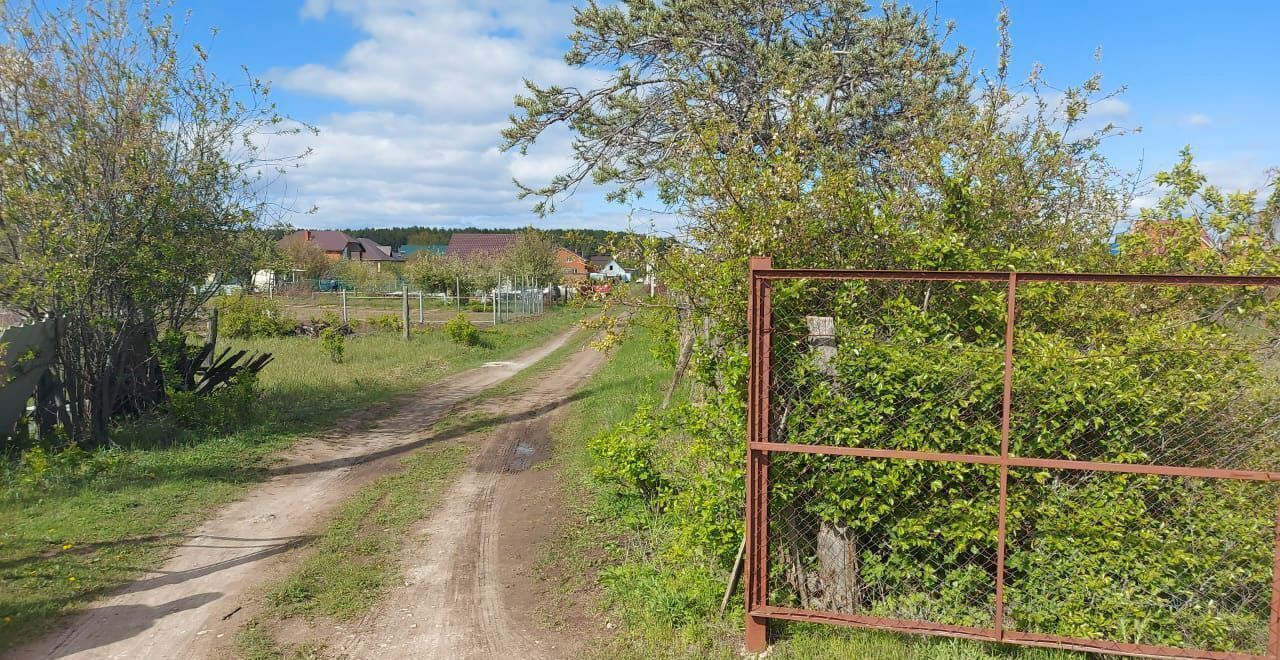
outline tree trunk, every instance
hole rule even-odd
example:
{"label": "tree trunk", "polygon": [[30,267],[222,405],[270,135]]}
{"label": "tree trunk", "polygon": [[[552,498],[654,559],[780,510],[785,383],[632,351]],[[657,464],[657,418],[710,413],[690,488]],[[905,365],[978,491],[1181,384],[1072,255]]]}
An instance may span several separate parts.
{"label": "tree trunk", "polygon": [[849,612],[860,612],[862,608],[862,588],[859,572],[858,544],[856,533],[846,526],[824,521],[819,526],[817,538],[818,579],[822,589],[821,601],[824,609]]}
{"label": "tree trunk", "polygon": [[[819,526],[816,542],[818,567],[817,576],[821,589],[820,601],[825,609],[859,612],[862,607],[862,588],[860,580],[857,534],[842,524],[823,521]],[[837,376],[835,361],[838,349],[834,317],[807,316],[805,320],[809,331],[808,341],[816,370],[835,383]]]}

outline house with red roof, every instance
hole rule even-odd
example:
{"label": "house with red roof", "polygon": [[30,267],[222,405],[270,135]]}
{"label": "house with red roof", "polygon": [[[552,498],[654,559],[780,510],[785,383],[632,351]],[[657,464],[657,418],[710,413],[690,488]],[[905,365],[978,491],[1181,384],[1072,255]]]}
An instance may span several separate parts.
{"label": "house with red roof", "polygon": [[475,257],[496,256],[515,246],[519,235],[512,233],[453,233],[445,250],[445,255],[461,260],[465,260]]}

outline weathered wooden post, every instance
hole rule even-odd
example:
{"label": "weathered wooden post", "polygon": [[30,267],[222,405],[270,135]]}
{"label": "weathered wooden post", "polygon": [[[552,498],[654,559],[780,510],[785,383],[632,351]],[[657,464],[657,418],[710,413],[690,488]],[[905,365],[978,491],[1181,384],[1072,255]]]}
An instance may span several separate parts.
{"label": "weathered wooden post", "polygon": [[219,310],[216,308],[212,308],[208,321],[207,344],[216,348],[218,338],[219,324]]}
{"label": "weathered wooden post", "polygon": [[402,326],[402,339],[408,341],[410,334],[409,330],[410,324],[409,308],[407,288],[407,284],[402,284],[402,312],[401,316]]}

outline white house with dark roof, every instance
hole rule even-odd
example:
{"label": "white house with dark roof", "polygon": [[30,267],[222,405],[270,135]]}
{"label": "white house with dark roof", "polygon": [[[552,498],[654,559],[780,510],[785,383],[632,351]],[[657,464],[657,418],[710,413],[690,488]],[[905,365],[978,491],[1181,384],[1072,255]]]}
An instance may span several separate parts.
{"label": "white house with dark roof", "polygon": [[609,280],[614,279],[629,282],[631,281],[631,274],[625,269],[610,255],[594,255],[588,260],[593,272],[590,273],[590,278],[594,280]]}

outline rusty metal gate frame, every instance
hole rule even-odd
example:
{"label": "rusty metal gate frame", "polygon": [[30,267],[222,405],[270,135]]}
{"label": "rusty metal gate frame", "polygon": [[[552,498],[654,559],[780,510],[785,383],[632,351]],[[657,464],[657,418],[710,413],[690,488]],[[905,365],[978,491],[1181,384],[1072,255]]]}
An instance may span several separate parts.
{"label": "rusty metal gate frame", "polygon": [[[1197,650],[1019,632],[1004,629],[1005,555],[1009,468],[1024,467],[1270,482],[1280,482],[1280,472],[1010,457],[1009,444],[1017,291],[1020,282],[1046,282],[1193,286],[1280,286],[1280,277],[1248,276],[1091,274],[1028,272],[829,270],[801,269],[773,269],[771,257],[750,258],[748,321],[749,382],[747,424],[745,597],[746,601],[745,649],[753,654],[767,648],[767,622],[772,619],[851,626],[1073,650],[1149,657],[1215,660],[1280,659],[1280,509],[1274,523],[1273,570],[1267,655]],[[1007,298],[1000,456],[953,454],[902,450],[775,443],[770,438],[771,325],[772,319],[771,282],[792,279],[831,280],[924,280],[1008,283]],[[768,603],[768,508],[770,455],[775,451],[855,457],[985,464],[999,466],[995,609],[992,629],[774,606]]]}

